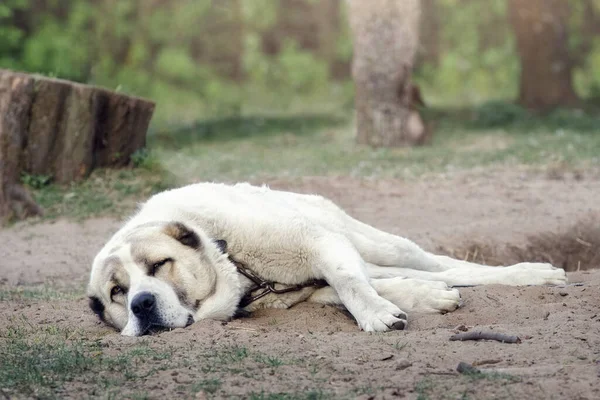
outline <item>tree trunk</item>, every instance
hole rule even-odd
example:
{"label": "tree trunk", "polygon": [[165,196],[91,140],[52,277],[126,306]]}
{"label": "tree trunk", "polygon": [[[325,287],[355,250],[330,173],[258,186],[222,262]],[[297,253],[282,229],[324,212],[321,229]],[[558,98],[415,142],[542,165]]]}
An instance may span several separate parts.
{"label": "tree trunk", "polygon": [[442,54],[441,45],[441,28],[442,28],[440,12],[440,6],[437,0],[421,0],[422,10],[422,19],[425,23],[420,24],[420,42],[417,60],[418,63],[430,63],[435,66],[439,65]]}
{"label": "tree trunk", "polygon": [[357,143],[375,146],[409,146],[423,142],[422,132],[415,132],[411,122],[414,110],[411,110],[411,75],[418,43],[420,8],[419,0],[351,0],[349,4],[349,14],[354,46],[354,53],[352,71],[356,89],[355,99],[357,126]]}
{"label": "tree trunk", "polygon": [[26,191],[19,184],[22,173],[50,176],[54,182],[65,183],[84,178],[96,167],[119,167],[129,164],[132,153],[144,147],[146,133],[154,108],[154,103],[99,88],[56,79],[52,79],[18,73],[0,69],[0,219],[5,221],[21,214],[36,214],[40,211]]}
{"label": "tree trunk", "polygon": [[569,54],[568,45],[568,31],[569,3],[564,0],[509,0],[509,17],[515,33],[521,68],[519,103],[530,109],[544,111],[558,106],[571,105],[576,103],[578,99],[573,87],[572,74],[573,64]]}

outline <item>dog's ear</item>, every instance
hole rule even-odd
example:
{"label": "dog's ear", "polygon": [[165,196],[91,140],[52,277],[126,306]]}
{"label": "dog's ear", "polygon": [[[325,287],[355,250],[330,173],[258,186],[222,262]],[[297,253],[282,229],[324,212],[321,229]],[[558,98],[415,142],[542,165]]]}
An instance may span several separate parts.
{"label": "dog's ear", "polygon": [[220,252],[224,254],[227,253],[227,243],[226,241],[221,239],[222,240],[215,240],[214,242],[220,251]]}
{"label": "dog's ear", "polygon": [[195,249],[200,249],[202,244],[200,239],[197,233],[184,224],[180,222],[173,222],[168,224],[165,228],[164,232],[168,235],[172,237],[184,245],[191,247]]}
{"label": "dog's ear", "polygon": [[89,305],[92,311],[98,316],[100,320],[105,321],[104,314],[105,307],[99,298],[95,296],[89,296]]}

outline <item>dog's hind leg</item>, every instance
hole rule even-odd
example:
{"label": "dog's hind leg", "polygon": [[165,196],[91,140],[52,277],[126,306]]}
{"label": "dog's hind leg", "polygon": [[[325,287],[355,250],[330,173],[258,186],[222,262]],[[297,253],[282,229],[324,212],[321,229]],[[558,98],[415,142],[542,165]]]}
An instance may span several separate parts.
{"label": "dog's hind leg", "polygon": [[352,244],[366,262],[383,266],[411,268],[429,271],[443,271],[452,267],[442,262],[432,254],[426,252],[413,242],[407,239],[377,229],[359,221],[350,216],[334,203],[319,196],[302,196],[293,198],[303,203],[303,214],[320,224],[324,224],[328,230],[333,231],[345,236]]}
{"label": "dog's hind leg", "polygon": [[[313,199],[320,207],[325,209],[333,224],[351,243],[365,262],[381,267],[407,268],[413,270],[409,276],[413,278],[441,281],[451,285],[475,285],[493,283],[515,285],[560,284],[566,283],[566,276],[563,270],[554,268],[550,264],[532,263],[523,263],[504,268],[490,267],[427,252],[408,239],[382,231],[351,217],[331,202],[318,201]],[[389,271],[387,275],[379,275],[383,277],[390,277],[397,276],[395,271]],[[408,276],[400,272],[401,276]],[[370,276],[375,272],[371,271]]]}
{"label": "dog's hind leg", "polygon": [[435,272],[447,270],[459,266],[451,262],[447,262],[446,257],[438,256],[425,251],[415,243],[405,238],[385,232],[347,216],[346,225],[348,229],[348,237],[366,262],[384,267],[410,268],[419,270]]}
{"label": "dog's hind leg", "polygon": [[[443,313],[453,311],[459,306],[460,300],[460,296],[458,290],[449,288],[445,283],[441,282],[428,281],[415,279],[393,278],[387,279],[372,279],[371,284],[380,296],[388,300],[400,308],[409,312],[430,313]],[[328,286],[317,290],[309,297],[307,301],[323,304],[336,305],[343,305],[335,290],[332,287]]]}
{"label": "dog's hind leg", "polygon": [[563,270],[544,263],[522,263],[506,267],[492,267],[434,254],[427,252],[410,240],[384,232],[349,217],[345,224],[349,227],[349,238],[367,263],[370,277],[386,278],[399,276],[420,279],[442,281],[450,285],[470,285],[493,284],[522,285],[563,284],[567,281]]}
{"label": "dog's hind leg", "polygon": [[399,277],[433,281],[440,281],[452,286],[465,286],[491,284],[501,284],[514,286],[533,285],[558,285],[565,284],[567,280],[564,270],[553,267],[549,264],[531,263],[522,263],[506,267],[493,267],[469,263],[461,268],[452,268],[445,271],[432,272],[406,268],[384,267],[367,263],[367,270],[370,278],[381,279]]}

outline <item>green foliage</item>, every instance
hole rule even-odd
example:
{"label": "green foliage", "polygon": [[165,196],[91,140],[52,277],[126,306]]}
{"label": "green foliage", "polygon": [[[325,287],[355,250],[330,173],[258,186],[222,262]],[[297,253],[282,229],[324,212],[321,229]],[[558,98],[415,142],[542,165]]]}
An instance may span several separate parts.
{"label": "green foliage", "polygon": [[[297,43],[291,39],[286,40],[280,53],[272,57],[265,56],[262,51],[261,37],[257,34],[248,34],[246,38],[246,43],[243,61],[244,70],[249,79],[247,85],[247,91],[255,99],[257,93],[268,91],[277,95],[277,102],[287,108],[291,103],[292,98],[305,96],[316,93],[321,93],[329,87],[329,74],[328,65],[325,60],[319,60],[315,55],[308,51],[300,49]],[[245,101],[252,101],[249,97]]]}
{"label": "green foliage", "polygon": [[130,157],[132,163],[135,168],[142,168],[148,171],[161,172],[159,163],[154,153],[147,148],[143,148],[134,152]]}
{"label": "green foliage", "polygon": [[[516,95],[518,86],[519,65],[513,37],[507,22],[506,0],[467,1],[453,0],[442,0],[437,4],[439,15],[443,16],[443,23],[441,27],[441,58],[438,66],[425,62],[416,72],[416,79],[423,87],[428,104],[433,96],[433,104],[471,105],[490,99],[510,99]],[[434,92],[434,96],[427,95]]]}
{"label": "green foliage", "polygon": [[281,134],[287,132],[291,132],[295,135],[310,135],[321,129],[338,126],[345,123],[346,119],[338,116],[314,114],[315,115],[283,116],[269,116],[233,117],[201,121],[188,127],[162,132],[154,135],[151,139],[152,143],[157,144],[165,148],[179,148],[196,143],[201,140],[225,142],[237,139],[253,137],[267,137]]}
{"label": "green foliage", "polygon": [[600,130],[600,115],[587,113],[582,110],[578,109],[573,110],[569,109],[563,109],[559,108],[559,109],[554,110],[544,118],[541,118],[541,121],[545,121],[548,127],[555,127],[559,129],[566,129],[574,131],[585,132],[597,134]]}
{"label": "green foliage", "polygon": [[557,109],[547,114],[536,114],[528,111],[517,104],[498,101],[484,103],[473,110],[474,116],[473,121],[466,125],[473,129],[480,129],[503,128],[527,132],[533,130],[547,129],[548,130],[569,130],[579,132],[597,133],[600,129],[600,119],[598,115],[598,110],[591,110],[587,112],[580,109],[571,110],[567,109]]}
{"label": "green foliage", "polygon": [[198,78],[197,71],[198,67],[186,49],[174,48],[165,48],[160,51],[156,61],[156,71],[169,79],[179,79],[185,81],[192,81],[196,78]]}
{"label": "green foliage", "polygon": [[242,7],[244,19],[256,32],[263,32],[272,27],[277,22],[277,9],[280,5],[280,1],[286,1],[284,0],[255,0],[251,1],[242,1]]}
{"label": "green foliage", "polygon": [[52,177],[48,175],[33,175],[23,172],[21,176],[21,182],[26,185],[34,189],[41,189],[46,186],[47,186],[51,183]]}
{"label": "green foliage", "polygon": [[494,128],[511,125],[518,121],[522,121],[531,116],[524,108],[516,104],[497,101],[483,104],[475,109],[475,115],[474,126],[481,128]]}
{"label": "green foliage", "polygon": [[319,88],[327,85],[328,75],[328,67],[326,62],[318,60],[314,55],[307,51],[302,51],[295,42],[290,40],[285,43],[282,51],[277,58],[277,66],[280,72],[279,87],[283,87],[301,95],[313,92]]}
{"label": "green foliage", "polygon": [[29,0],[4,0],[0,5],[0,66],[4,66],[10,68],[19,68],[19,51],[25,39],[25,33],[22,28],[10,23],[17,13],[22,12],[29,6]]}
{"label": "green foliage", "polygon": [[[243,104],[255,102],[258,95],[276,92],[281,107],[289,106],[291,97],[323,91],[328,86],[329,68],[326,61],[303,49],[292,39],[288,40],[279,54],[267,56],[262,51],[261,35],[275,24],[280,6],[278,1],[240,2],[240,13],[235,12],[234,1],[219,3],[209,0],[154,4],[133,0],[107,1],[68,0],[60,3],[47,2],[45,7],[34,8],[29,0],[8,0],[0,5],[0,66],[100,85],[138,95],[151,97],[170,104],[157,110],[158,119],[170,119],[174,113],[180,121],[183,108],[195,107],[194,117],[210,115],[215,116],[239,115]],[[229,78],[237,67],[244,78],[243,83]],[[244,25],[244,35],[239,48],[236,30],[239,25]]]}
{"label": "green foliage", "polygon": [[92,15],[91,10],[83,0],[72,1],[68,18],[64,20],[56,18],[40,18],[40,25],[24,43],[22,63],[22,68],[30,72],[38,72],[44,74],[82,82],[86,81],[90,73],[91,59],[90,39],[85,31],[86,27],[90,22]]}
{"label": "green foliage", "polygon": [[[136,0],[108,1],[67,0],[61,1],[3,0],[0,4],[0,68],[10,68],[101,85],[124,92],[154,98],[158,103],[154,121],[154,127],[187,124],[202,118],[242,117],[257,111],[275,113],[297,108],[299,104],[305,109],[319,110],[324,102],[352,106],[353,87],[347,74],[336,72],[336,82],[331,74],[340,64],[348,67],[352,56],[352,43],[345,6],[340,8],[339,15],[330,15],[331,28],[315,35],[327,45],[320,49],[311,35],[323,16],[312,13],[298,15],[313,19],[303,24],[308,31],[298,33],[298,26],[287,26],[296,6],[288,4],[283,0],[205,0],[170,2],[152,2]],[[415,73],[415,80],[421,85],[428,105],[469,106],[489,101],[514,99],[517,95],[519,78],[519,61],[511,26],[507,19],[507,0],[440,0],[435,2],[440,19],[438,60],[421,62]],[[583,2],[570,2],[569,43],[576,64],[574,80],[578,94],[589,97],[600,97],[600,37],[590,34],[590,15]],[[482,109],[480,118],[485,126],[520,117],[512,110],[503,109],[496,117]],[[266,51],[269,34],[278,40],[277,51]],[[319,1],[305,0],[304,7],[316,7]],[[592,3],[600,16],[600,4],[596,0]]]}

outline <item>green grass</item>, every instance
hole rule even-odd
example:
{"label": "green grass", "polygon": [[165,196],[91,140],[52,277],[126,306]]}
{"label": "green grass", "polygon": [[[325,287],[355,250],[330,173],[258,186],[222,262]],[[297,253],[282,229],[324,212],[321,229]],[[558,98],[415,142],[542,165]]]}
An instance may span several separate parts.
{"label": "green grass", "polygon": [[[30,323],[24,316],[9,318],[5,327],[0,328],[0,387],[8,397],[62,398],[67,392],[71,397],[148,398],[147,383],[159,379],[164,379],[165,374],[159,375],[160,371],[171,370],[201,373],[200,377],[177,388],[178,393],[194,393],[203,392],[209,395],[215,395],[225,390],[221,377],[234,374],[251,381],[268,374],[270,369],[284,364],[283,358],[255,351],[249,351],[246,347],[234,345],[222,345],[191,357],[180,348],[169,347],[158,350],[152,347],[153,341],[138,340],[124,343],[115,348],[111,342],[105,343],[81,329],[65,328],[58,325],[39,325]],[[249,394],[246,398],[301,399],[321,399],[326,397],[321,391],[267,394],[263,392]],[[79,394],[72,390],[81,390]]]}
{"label": "green grass", "polygon": [[235,346],[225,346],[220,349],[216,350],[213,354],[209,355],[215,358],[221,364],[237,363],[241,362],[246,359],[249,355],[249,351],[246,347],[234,345]]}
{"label": "green grass", "polygon": [[283,393],[278,393],[252,392],[248,394],[247,398],[251,400],[319,400],[333,398],[333,396],[327,393],[317,390],[311,390],[303,392]]}
{"label": "green grass", "polygon": [[[152,162],[140,157],[141,168],[116,170],[97,170],[87,179],[81,182],[68,185],[47,184],[40,186],[30,186],[36,201],[44,210],[46,220],[61,216],[77,219],[109,214],[114,215],[125,215],[133,210],[137,202],[141,201],[153,194],[171,187],[173,179]],[[29,176],[27,182],[38,181]]]}
{"label": "green grass", "polygon": [[177,129],[173,131],[165,130],[154,134],[152,138],[154,144],[164,148],[180,148],[201,141],[226,142],[237,139],[252,138],[267,138],[291,131],[296,135],[310,135],[321,129],[337,126],[344,123],[345,118],[338,115],[306,114],[308,115],[276,116],[261,116],[235,117],[200,121],[190,126]]}
{"label": "green grass", "polygon": [[34,197],[46,212],[46,218],[64,216],[77,219],[101,215],[124,216],[135,208],[136,203],[161,190],[197,181],[257,181],[280,178],[292,179],[304,176],[346,176],[377,179],[386,178],[414,179],[427,175],[469,170],[521,166],[575,170],[600,166],[600,114],[597,109],[578,111],[560,110],[545,116],[534,115],[514,105],[503,103],[487,103],[473,110],[451,110],[425,109],[426,116],[436,125],[432,145],[413,148],[373,148],[355,145],[353,120],[349,112],[322,114],[295,114],[291,116],[253,116],[208,120],[184,127],[174,127],[156,132],[149,137],[150,150],[139,151],[131,158],[138,168],[132,169],[95,171],[86,181],[65,186],[54,185],[46,177],[23,175],[22,180],[34,191]]}
{"label": "green grass", "polygon": [[34,286],[19,286],[17,287],[0,285],[0,301],[42,300],[72,300],[82,298],[84,295],[84,288],[56,288],[50,285]]}
{"label": "green grass", "polygon": [[222,382],[218,379],[207,379],[194,383],[192,386],[192,392],[195,393],[202,391],[207,392],[205,393],[213,394],[219,390],[222,386]]}
{"label": "green grass", "polygon": [[[234,181],[300,177],[308,175],[347,176],[378,178],[416,178],[425,174],[468,170],[478,167],[498,167],[519,165],[542,166],[557,164],[574,168],[600,163],[600,121],[596,116],[561,113],[551,117],[514,117],[502,127],[490,117],[491,111],[485,111],[487,117],[472,117],[462,114],[447,114],[431,110],[429,115],[438,121],[432,145],[417,148],[379,149],[355,145],[353,125],[349,118],[334,117],[330,120],[314,116],[306,116],[303,123],[296,117],[283,124],[280,120],[264,120],[264,124],[257,126],[253,118],[248,121],[249,130],[245,132],[246,122],[240,120],[205,123],[198,131],[191,128],[183,132],[173,131],[170,135],[164,132],[153,140],[161,165],[181,182],[204,180]],[[166,147],[165,137],[172,139]]]}
{"label": "green grass", "polygon": [[[106,348],[98,340],[86,338],[82,331],[66,329],[53,325],[41,327],[33,326],[23,319],[0,330],[0,386],[7,395],[18,394],[43,398],[60,398],[65,391],[64,383],[74,381],[84,384],[86,388],[86,395],[91,396],[110,394],[127,382],[140,381],[169,366],[172,351],[157,351],[142,343],[137,343],[130,348],[117,354],[108,353]],[[127,397],[138,398],[144,396],[143,392],[133,392]],[[122,392],[117,396],[122,397]]]}
{"label": "green grass", "polygon": [[70,345],[63,343],[44,340],[37,342],[29,343],[24,340],[15,339],[1,347],[2,355],[2,367],[0,367],[0,380],[3,388],[14,389],[25,394],[33,394],[39,391],[43,392],[57,388],[64,381],[72,380],[76,376],[91,371],[97,362],[91,357],[86,356],[87,351],[94,348],[78,343]]}
{"label": "green grass", "polygon": [[417,400],[425,400],[429,399],[429,397],[428,393],[435,387],[433,380],[427,377],[421,380],[417,383],[415,387],[415,391],[417,395]]}
{"label": "green grass", "polygon": [[257,362],[269,367],[278,367],[285,364],[284,360],[278,357],[269,355],[259,354],[254,357]]}
{"label": "green grass", "polygon": [[243,346],[231,345],[233,346],[221,346],[203,354],[204,361],[202,368],[204,373],[216,372],[224,370],[238,374],[243,372],[242,364],[248,361],[254,361],[259,368],[265,367],[272,368],[276,368],[283,365],[287,365],[297,363],[293,360],[287,360],[279,356],[249,350]]}
{"label": "green grass", "polygon": [[465,373],[454,376],[427,375],[417,382],[414,388],[418,400],[424,400],[442,398],[455,399],[459,398],[463,399],[467,399],[469,393],[477,393],[479,389],[485,387],[491,394],[495,391],[490,387],[495,387],[498,392],[510,391],[507,386],[523,381],[520,377],[505,373],[490,371],[482,371],[473,373]]}

